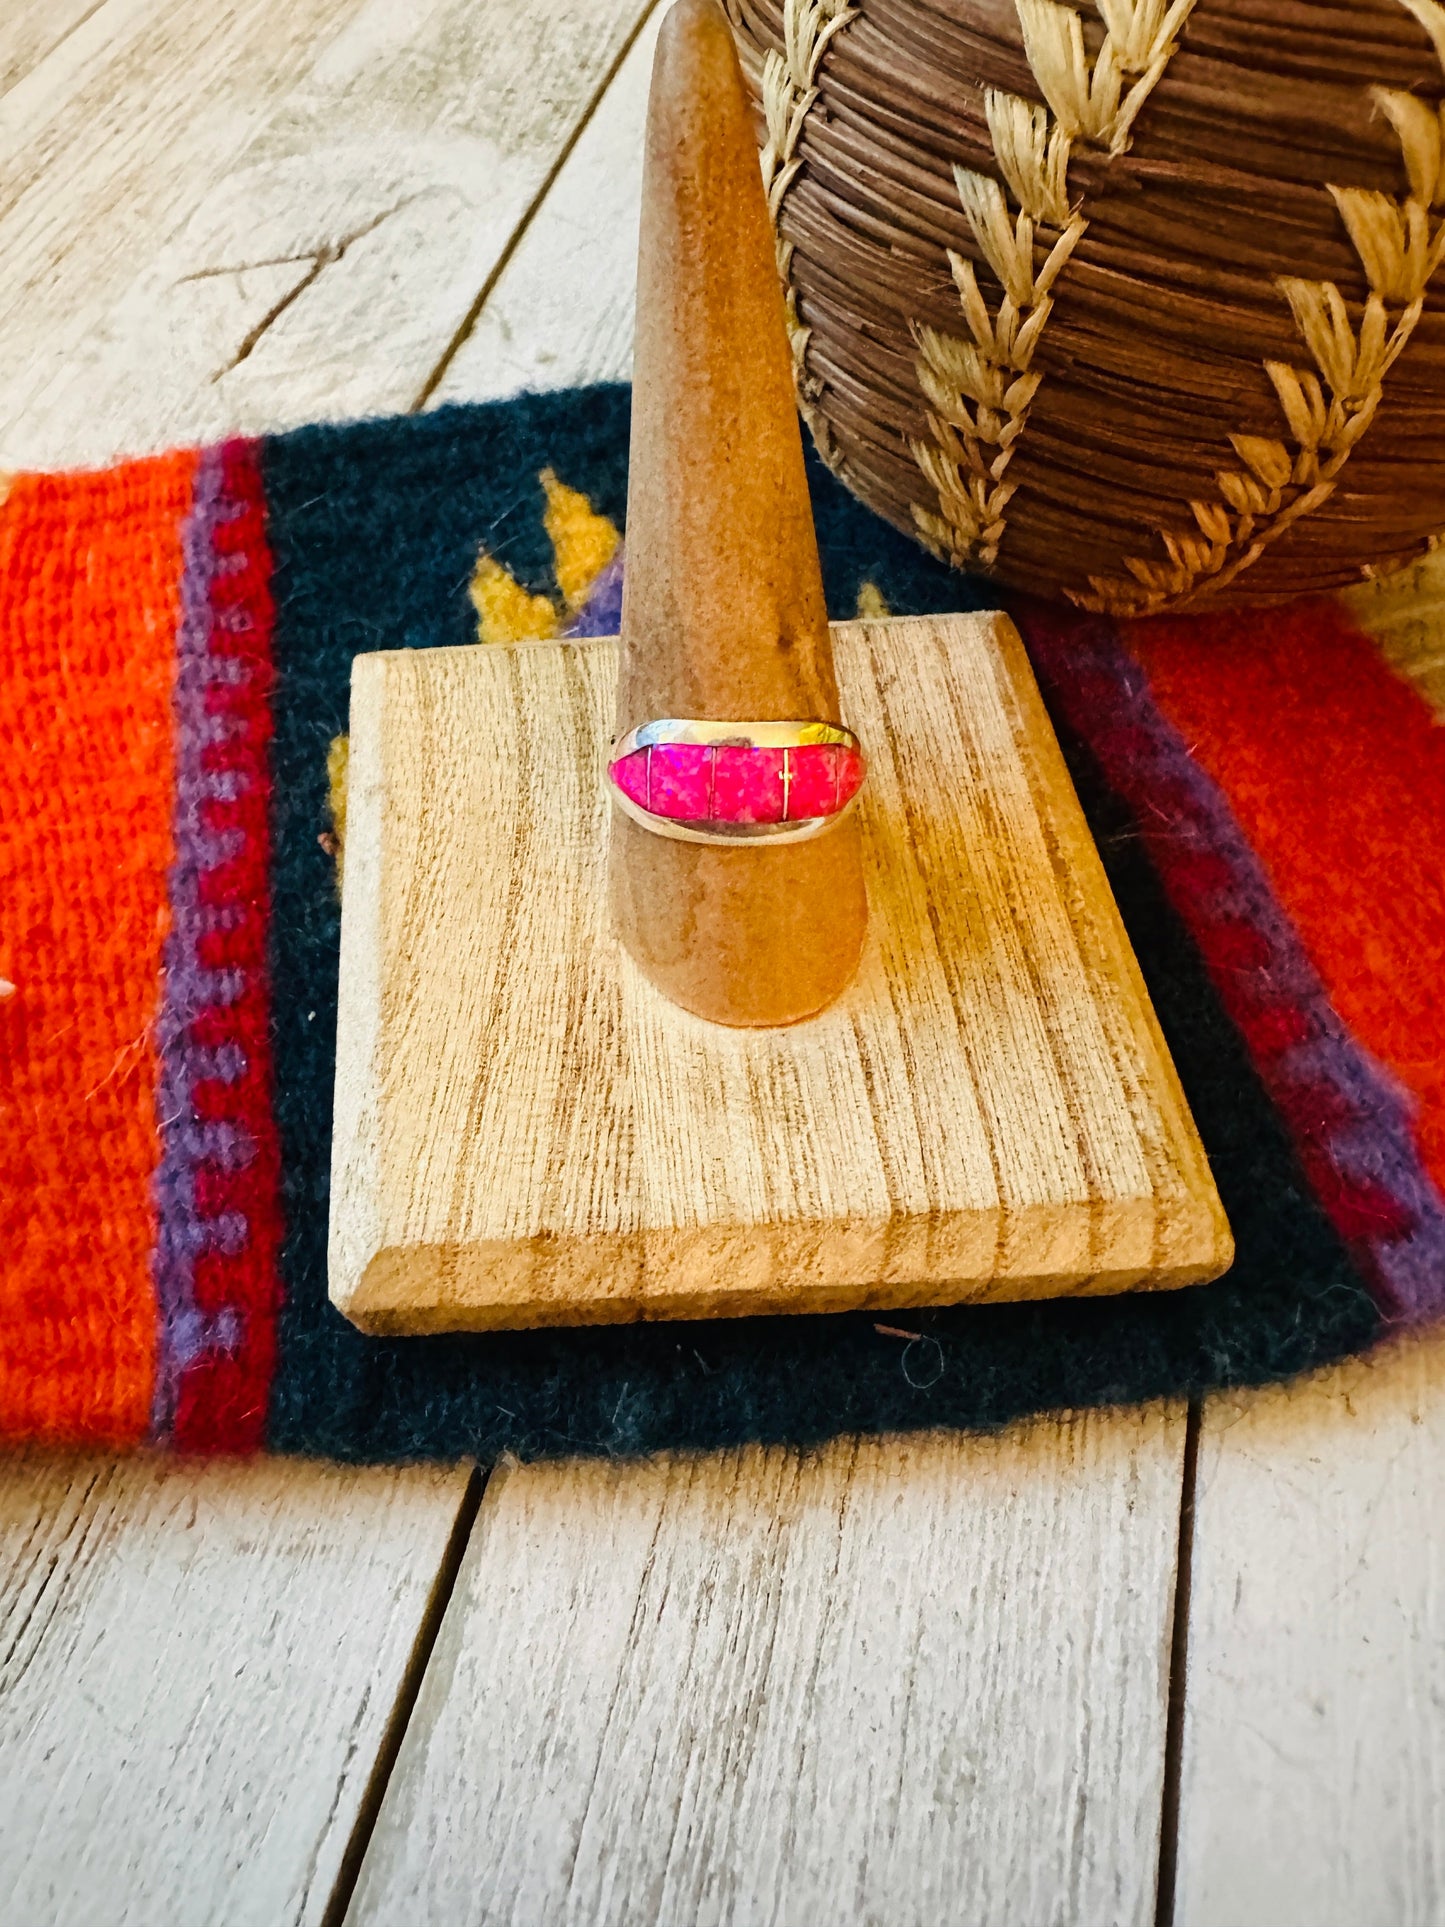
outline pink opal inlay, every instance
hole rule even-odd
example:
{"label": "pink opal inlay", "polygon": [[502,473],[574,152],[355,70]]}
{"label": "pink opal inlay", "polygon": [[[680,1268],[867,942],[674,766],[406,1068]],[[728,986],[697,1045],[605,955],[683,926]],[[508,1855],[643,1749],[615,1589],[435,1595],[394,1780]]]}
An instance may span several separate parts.
{"label": "pink opal inlay", "polygon": [[766,824],[803,821],[836,814],[852,799],[863,782],[865,764],[859,750],[831,744],[808,744],[787,749],[723,743],[717,745],[657,744],[632,751],[610,764],[610,774],[620,791],[642,810],[669,820],[692,823]]}
{"label": "pink opal inlay", "polygon": [[834,814],[838,806],[837,768],[840,751],[836,745],[812,745],[789,751],[787,813],[788,819],[797,820]]}
{"label": "pink opal inlay", "polygon": [[658,744],[640,753],[650,758],[648,801],[645,806],[650,812],[671,820],[700,821],[710,816],[712,778],[711,751],[708,746],[677,744]]}
{"label": "pink opal inlay", "polygon": [[649,750],[641,749],[611,763],[609,773],[619,789],[640,808],[646,810],[649,802]]}
{"label": "pink opal inlay", "polygon": [[716,821],[741,824],[778,823],[786,819],[786,794],[784,780],[784,758],[793,753],[782,749],[719,745],[715,748],[714,797],[713,817]]}
{"label": "pink opal inlay", "polygon": [[838,775],[836,809],[841,810],[857,793],[862,785],[866,771],[865,761],[860,750],[848,747],[840,747],[835,752],[838,758]]}

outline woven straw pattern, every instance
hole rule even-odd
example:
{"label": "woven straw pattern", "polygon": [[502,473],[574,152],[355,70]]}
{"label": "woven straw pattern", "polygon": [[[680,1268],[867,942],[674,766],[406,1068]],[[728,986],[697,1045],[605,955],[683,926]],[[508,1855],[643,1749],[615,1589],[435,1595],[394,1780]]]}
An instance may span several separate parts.
{"label": "woven straw pattern", "polygon": [[1437,272],[1444,249],[1441,94],[1445,92],[1445,9],[1440,0],[1302,0],[1276,8],[1238,0],[871,0],[729,0],[766,129],[765,159],[804,411],[826,460],[868,501],[946,560],[1117,614],[1157,613],[1235,599],[1270,599],[1360,579],[1426,552],[1445,521],[1445,331]]}

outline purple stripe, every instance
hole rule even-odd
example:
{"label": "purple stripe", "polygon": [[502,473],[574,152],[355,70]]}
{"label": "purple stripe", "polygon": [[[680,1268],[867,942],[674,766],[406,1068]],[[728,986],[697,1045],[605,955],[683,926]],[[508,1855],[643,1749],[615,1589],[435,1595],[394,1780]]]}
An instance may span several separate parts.
{"label": "purple stripe", "polygon": [[568,638],[594,638],[617,636],[620,630],[624,566],[623,550],[620,545],[612,559],[594,580],[581,607],[563,632]]}
{"label": "purple stripe", "polygon": [[234,908],[204,901],[205,875],[239,852],[239,832],[213,833],[201,821],[205,804],[236,795],[237,777],[205,768],[205,752],[227,735],[231,722],[208,712],[208,692],[218,684],[235,685],[249,679],[253,665],[212,654],[211,589],[218,573],[215,532],[235,509],[225,500],[222,450],[205,449],[199,457],[191,511],[182,533],[181,607],[173,704],[176,742],[174,858],[167,882],[172,924],[163,955],[163,997],[156,1033],[160,1065],[158,1108],[162,1150],[153,1185],[158,1225],[152,1271],[159,1309],[152,1435],[159,1442],[170,1438],[183,1371],[205,1354],[233,1349],[240,1335],[235,1312],[205,1313],[196,1301],[196,1259],[205,1254],[240,1250],[249,1228],[236,1211],[205,1220],[197,1214],[197,1180],[202,1169],[241,1170],[255,1157],[255,1142],[234,1124],[197,1117],[193,1093],[200,1078],[233,1083],[245,1073],[244,1056],[236,1046],[199,1052],[190,1040],[191,1025],[205,1012],[234,1003],[246,986],[242,970],[206,968],[201,961],[201,944],[234,922]]}
{"label": "purple stripe", "polygon": [[[1350,1243],[1383,1311],[1400,1322],[1423,1322],[1445,1315],[1445,1201],[1423,1163],[1413,1129],[1411,1097],[1345,1026],[1220,788],[1196,760],[1153,698],[1145,672],[1104,620],[1059,622],[1041,613],[1022,616],[1033,660],[1052,703],[1093,752],[1111,786],[1129,806],[1171,900],[1194,935],[1229,1013],[1241,1030],[1272,1101],[1290,1128],[1315,1191]],[[1296,1035],[1277,1049],[1262,1042],[1279,1016],[1289,1020]],[[1377,1234],[1358,1229],[1376,1199]],[[1249,961],[1239,961],[1238,933],[1248,936]]]}

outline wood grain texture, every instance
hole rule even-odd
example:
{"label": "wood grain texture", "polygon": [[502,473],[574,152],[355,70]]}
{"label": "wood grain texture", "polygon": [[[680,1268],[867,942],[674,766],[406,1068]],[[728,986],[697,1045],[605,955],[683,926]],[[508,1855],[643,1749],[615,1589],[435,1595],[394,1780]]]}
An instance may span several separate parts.
{"label": "wood grain texture", "polygon": [[1041,1922],[1152,1923],[1182,1417],[1159,1407],[1014,1429],[993,1438],[844,1442],[812,1456],[756,1450],[704,1459],[531,1467],[494,1476],[362,1869],[351,1922],[446,1921],[450,1926],[643,1923],[1009,1927]]}
{"label": "wood grain texture", "polygon": [[1409,1341],[1287,1388],[1214,1398],[1206,1406],[1199,1458],[1181,1801],[1177,1927],[1430,1927],[1445,1917],[1445,1553],[1445,1336]]}
{"label": "wood grain texture", "polygon": [[428,406],[631,378],[643,135],[653,50],[665,7],[659,0],[543,201],[522,232],[472,328],[457,349]]}
{"label": "wood grain texture", "polygon": [[1013,626],[993,615],[839,625],[834,632],[842,705],[872,757],[862,808],[870,909],[868,946],[857,980],[832,1011],[791,1031],[732,1031],[691,1018],[653,991],[611,936],[603,882],[608,820],[604,771],[617,649],[611,642],[389,653],[358,659],[354,676],[332,1196],[331,1295],[366,1330],[401,1331],[906,1304],[1182,1283],[1217,1274],[1232,1253],[1223,1211]]}
{"label": "wood grain texture", "polygon": [[7,93],[34,68],[58,50],[65,40],[105,4],[107,0],[8,0],[0,20],[0,98]]}
{"label": "wood grain texture", "polygon": [[[295,1463],[210,1467],[9,1458],[0,1467],[0,1913],[9,1927],[321,1921],[467,1489],[467,1473],[385,1469],[362,1473]],[[61,465],[236,427],[285,425],[315,414],[358,339],[317,319],[309,352],[272,365],[240,409],[221,373],[315,263],[269,257],[344,235],[368,128],[386,154],[386,119],[376,100],[389,78],[405,90],[413,121],[399,117],[390,150],[426,116],[428,88],[444,76],[434,39],[438,10],[335,0],[237,0],[225,7],[178,8],[161,0],[33,0],[0,8],[0,229],[8,297],[0,307],[0,460]],[[569,35],[574,17],[554,6],[487,13],[471,58],[453,60],[451,85],[470,74],[478,119],[500,131],[492,173],[515,211],[545,179],[612,56],[627,9],[576,9],[578,65],[547,34],[549,20]],[[404,249],[389,259],[400,289],[372,341],[371,368],[419,393],[460,310],[432,311],[431,332],[405,338],[394,317],[398,299],[423,310],[437,285],[422,256],[409,269]],[[326,51],[347,32],[365,79],[325,70]],[[347,397],[359,413],[387,405],[361,369]],[[541,81],[519,90],[528,47],[546,52]],[[511,239],[505,204],[492,246]],[[354,164],[340,181],[338,145]]]}
{"label": "wood grain texture", "polygon": [[288,1462],[202,1465],[34,1460],[9,1463],[0,1486],[0,1863],[4,1918],[13,1924],[146,1922],[148,1927],[320,1921],[468,1484],[466,1471],[361,1471]]}
{"label": "wood grain texture", "polygon": [[[433,1919],[652,1918],[683,1882],[706,1877],[711,1916],[768,1918],[770,1879],[803,1927],[815,1876],[819,1920],[1150,1921],[1162,1727],[1157,1683],[1178,1492],[1178,1427],[1128,1475],[1137,1414],[1097,1414],[1081,1451],[1072,1428],[1033,1427],[1026,1458],[1006,1439],[929,1441],[927,1462],[900,1455],[870,1489],[860,1566],[857,1479],[843,1447],[741,1489],[735,1459],[702,1460],[647,1503],[656,1560],[601,1490],[653,1469],[529,1469],[530,1517],[475,1546],[467,1581],[484,1603],[441,1654],[356,1909],[368,1921],[428,1918],[387,1904],[435,1841],[437,1886],[460,1898]],[[395,1667],[400,1624],[363,1659],[359,1632],[428,1584],[457,1503],[404,1472],[349,1475],[289,1464],[224,1470],[233,1496],[215,1500],[217,1470],[8,1463],[0,1471],[0,1654],[16,1643],[0,1688],[0,1871],[7,1923],[316,1919],[375,1746],[374,1701],[354,1727],[337,1708]],[[64,463],[204,432],[229,417],[172,368],[219,369],[311,267],[305,259],[176,285],[156,264],[329,42],[362,12],[355,0],[240,0],[222,9],[104,0],[0,121],[7,298],[0,319],[0,460]],[[1409,1372],[1364,1403],[1345,1375],[1332,1396],[1356,1407],[1311,1418],[1312,1459],[1285,1461],[1299,1515],[1282,1544],[1256,1555],[1285,1605],[1232,1626],[1235,1671],[1198,1760],[1222,1778],[1241,1771],[1225,1722],[1248,1702],[1260,1730],[1242,1780],[1250,1798],[1285,1774],[1322,1881],[1346,1852],[1368,1864],[1355,1921],[1432,1921],[1442,1910],[1412,1810],[1360,1795],[1336,1840],[1322,1840],[1309,1808],[1345,1811],[1331,1791],[1345,1732],[1389,1793],[1419,1757],[1423,1699],[1399,1713],[1400,1640],[1400,1598],[1438,1652],[1440,1586],[1422,1561],[1439,1529],[1438,1454],[1417,1455]],[[635,190],[634,158],[609,91],[488,300],[438,399],[627,373],[633,243],[613,253],[607,228]],[[1353,1543],[1371,1476],[1400,1535],[1398,1586],[1353,1583],[1323,1653],[1300,1590]],[[1208,1858],[1232,1851],[1228,1784],[1206,1788],[1190,1770],[1178,1920],[1216,1896]],[[313,352],[278,359],[249,403],[269,425],[303,419],[336,375],[320,324]],[[0,9],[0,73],[30,77],[17,29],[87,9],[34,0]],[[1229,1485],[1238,1511],[1273,1522],[1274,1434]],[[507,31],[529,34],[536,0],[475,31],[479,71],[507,74]],[[216,231],[245,252],[184,251],[179,272],[254,262],[241,193]],[[779,1839],[798,1781],[790,1730],[811,1746],[803,1827]],[[1320,1686],[1328,1718],[1272,1694],[1275,1679]],[[412,303],[429,301],[426,255],[394,263]],[[491,371],[497,311],[525,376]],[[799,1585],[804,1530],[823,1541],[822,1576]],[[297,174],[329,124],[319,116],[291,152]],[[684,1608],[708,1637],[678,1654]],[[542,154],[546,176],[568,135],[564,116]],[[346,1665],[339,1700],[325,1701],[338,1647]],[[359,380],[351,391],[361,411],[387,405]],[[702,1590],[721,1569],[739,1581],[726,1596]],[[808,1503],[781,1509],[786,1474]],[[1190,1806],[1204,1803],[1210,1824],[1190,1836]],[[597,250],[578,255],[591,206]],[[1155,1549],[1117,1578],[1129,1547]],[[747,1806],[729,1803],[740,1759]],[[751,1825],[767,1849],[750,1875]],[[579,1899],[565,1899],[574,1844]],[[1338,1503],[1343,1457],[1355,1499]],[[645,1747],[670,1717],[654,1766]],[[611,1583],[624,1557],[638,1584]],[[1394,1762],[1392,1722],[1410,1738]]]}
{"label": "wood grain texture", "polygon": [[179,441],[409,407],[419,400],[646,9],[646,0],[569,0],[520,8],[511,0],[292,0],[241,0],[217,14],[141,0],[109,0],[7,93],[0,135],[0,236],[9,296],[0,319],[0,461],[11,466],[64,465]]}
{"label": "wood grain texture", "polygon": [[572,388],[587,382],[626,382],[632,375],[632,335],[638,274],[638,224],[642,210],[642,133],[647,115],[647,82],[665,6],[659,1],[548,192],[518,240],[475,322],[435,388],[430,408],[452,401],[490,401],[528,389]]}

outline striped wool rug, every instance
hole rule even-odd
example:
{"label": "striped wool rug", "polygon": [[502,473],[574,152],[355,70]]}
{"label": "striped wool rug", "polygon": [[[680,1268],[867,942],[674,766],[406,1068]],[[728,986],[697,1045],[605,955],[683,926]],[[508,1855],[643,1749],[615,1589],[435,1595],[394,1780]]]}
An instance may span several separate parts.
{"label": "striped wool rug", "polygon": [[[646,1450],[929,1426],[990,1427],[1027,1411],[1181,1394],[1292,1375],[1445,1311],[1445,735],[1430,705],[1338,603],[1129,625],[1023,602],[1015,610],[1230,1214],[1239,1255],[1218,1283],[1181,1292],[904,1314],[827,1316],[392,1341],[361,1337],[327,1303],[325,1257],[349,668],[357,651],[615,630],[623,565],[628,395],[611,387],[225,445],[76,475],[14,477],[0,515],[0,1430],[11,1441],[330,1453],[350,1459]],[[834,616],[985,607],[986,586],[950,574],[857,504],[816,464],[811,475],[829,600]]]}

